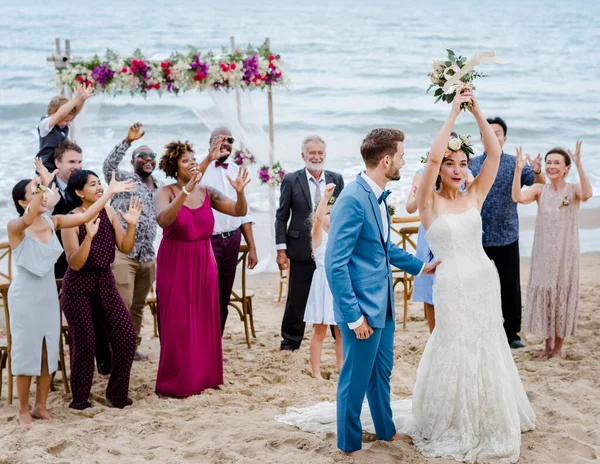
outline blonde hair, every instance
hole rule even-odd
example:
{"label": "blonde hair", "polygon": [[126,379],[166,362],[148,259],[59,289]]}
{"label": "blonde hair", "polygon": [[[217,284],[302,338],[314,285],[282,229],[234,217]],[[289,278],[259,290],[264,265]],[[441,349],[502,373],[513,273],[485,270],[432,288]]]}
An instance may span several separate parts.
{"label": "blonde hair", "polygon": [[[56,96],[51,99],[51,100],[48,105],[47,110],[47,115],[50,116],[57,112],[60,107],[69,102],[69,101],[70,100],[63,96]],[[70,113],[71,115],[75,115],[76,110],[73,108]]]}

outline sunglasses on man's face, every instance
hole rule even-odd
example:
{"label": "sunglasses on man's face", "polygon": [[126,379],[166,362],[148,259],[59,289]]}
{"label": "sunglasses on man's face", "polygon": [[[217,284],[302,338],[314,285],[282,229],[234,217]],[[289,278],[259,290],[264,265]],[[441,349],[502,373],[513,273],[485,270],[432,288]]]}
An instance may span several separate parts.
{"label": "sunglasses on man's face", "polygon": [[136,155],[137,158],[145,159],[149,158],[153,160],[156,159],[157,155],[155,152],[149,153],[141,152]]}
{"label": "sunglasses on man's face", "polygon": [[[235,140],[234,137],[230,136],[224,139],[224,141],[225,141],[232,145],[233,144]],[[211,138],[211,144],[214,143],[215,139],[214,137],[212,140]]]}

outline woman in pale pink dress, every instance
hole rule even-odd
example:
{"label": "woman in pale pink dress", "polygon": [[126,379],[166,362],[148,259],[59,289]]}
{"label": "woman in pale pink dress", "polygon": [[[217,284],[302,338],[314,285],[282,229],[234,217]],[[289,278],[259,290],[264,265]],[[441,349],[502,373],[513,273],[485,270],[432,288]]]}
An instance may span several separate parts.
{"label": "woman in pale pink dress", "polygon": [[[575,153],[559,148],[552,149],[545,156],[545,171],[550,183],[544,184],[536,184],[521,192],[521,172],[526,162],[522,155],[522,149],[517,149],[517,163],[513,180],[512,197],[515,202],[527,204],[537,200],[538,206],[532,255],[530,279],[528,283],[523,330],[546,338],[545,349],[538,355],[538,360],[546,360],[552,357],[562,357],[562,349],[565,337],[575,334],[579,299],[579,261],[580,257],[578,229],[578,218],[580,203],[588,200],[592,195],[592,186],[582,166],[581,159],[581,141],[577,141]],[[570,170],[572,162],[578,171],[580,182],[576,184],[566,182],[566,177]]]}

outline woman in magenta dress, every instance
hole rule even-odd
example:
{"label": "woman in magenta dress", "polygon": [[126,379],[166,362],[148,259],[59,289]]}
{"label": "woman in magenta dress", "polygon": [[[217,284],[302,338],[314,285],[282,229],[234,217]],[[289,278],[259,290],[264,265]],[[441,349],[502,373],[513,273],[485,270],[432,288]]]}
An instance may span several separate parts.
{"label": "woman in magenta dress", "polygon": [[241,169],[238,177],[230,182],[237,192],[237,203],[212,188],[199,187],[198,184],[214,153],[220,152],[221,137],[215,143],[209,155],[199,166],[196,162],[192,146],[187,142],[174,141],[168,144],[159,166],[168,176],[176,179],[175,183],[161,188],[157,193],[156,200],[157,223],[163,228],[163,236],[157,255],[156,281],[161,350],[156,386],[158,396],[185,397],[197,394],[208,388],[223,384],[223,369],[217,267],[210,241],[214,225],[213,208],[222,213],[233,216],[245,216],[247,208],[244,190],[249,181],[247,172]]}

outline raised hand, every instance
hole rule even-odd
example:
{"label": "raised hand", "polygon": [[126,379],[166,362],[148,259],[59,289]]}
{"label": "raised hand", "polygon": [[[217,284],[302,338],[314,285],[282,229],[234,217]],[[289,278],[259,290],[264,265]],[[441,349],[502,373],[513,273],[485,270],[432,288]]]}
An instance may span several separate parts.
{"label": "raised hand", "polygon": [[523,151],[522,147],[518,147],[516,150],[516,168],[518,171],[522,171],[526,164],[526,160],[523,156]]}
{"label": "raised hand", "polygon": [[332,183],[330,183],[326,185],[324,191],[324,197],[328,199],[332,196],[336,186],[336,184]]}
{"label": "raised hand", "polygon": [[200,171],[196,171],[192,176],[186,185],[185,188],[189,195],[196,187],[200,181],[202,177],[202,173]]}
{"label": "raised hand", "polygon": [[481,112],[481,108],[480,107],[477,99],[473,91],[471,89],[470,93],[471,103],[472,104],[467,106],[467,109],[474,115]]}
{"label": "raised hand", "polygon": [[54,185],[51,189],[50,187],[45,193],[44,191],[44,195],[46,198],[46,207],[48,210],[52,210],[60,200],[61,196],[59,195],[59,191],[58,186]]}
{"label": "raised hand", "polygon": [[462,104],[472,104],[472,92],[470,87],[465,86],[456,90],[455,96],[452,102],[452,107],[451,112],[456,115],[460,114],[462,110]]}
{"label": "raised hand", "polygon": [[214,141],[210,149],[208,156],[211,161],[217,160],[217,159],[221,158],[221,147],[223,143],[228,136],[224,135],[219,135]]}
{"label": "raised hand", "polygon": [[227,177],[231,185],[236,191],[239,194],[243,192],[246,186],[250,183],[251,179],[249,177],[247,169],[240,167],[238,173],[238,175],[234,181],[228,175]]}
{"label": "raised hand", "polygon": [[542,172],[542,155],[538,154],[535,158],[532,158],[527,152],[527,161],[529,165],[533,171],[536,175]]}
{"label": "raised hand", "polygon": [[123,213],[123,211],[119,209],[119,213],[128,225],[135,225],[138,223],[143,207],[139,197],[134,200],[132,197],[130,200],[129,208],[127,213]]}
{"label": "raised hand", "polygon": [[42,185],[48,187],[55,177],[58,172],[58,169],[54,170],[51,174],[48,170],[44,165],[40,158],[36,157],[34,160],[36,171],[39,175]]}
{"label": "raised hand", "polygon": [[100,223],[100,218],[98,215],[96,218],[86,223],[85,222],[85,227],[87,234],[90,238],[91,239],[95,236],[98,231]]}
{"label": "raised hand", "polygon": [[142,124],[138,122],[138,123],[133,124],[129,129],[128,134],[125,140],[129,142],[128,143],[138,140],[144,136],[146,132],[141,130],[142,126]]}
{"label": "raised hand", "polygon": [[577,166],[579,166],[581,162],[581,147],[582,141],[577,141],[576,144],[576,148],[574,154],[569,148],[568,153],[576,167]]}
{"label": "raised hand", "polygon": [[77,84],[74,90],[74,96],[79,99],[83,101],[87,100],[89,98],[94,95],[94,88],[91,86],[87,86],[82,83],[78,83],[80,84]]}
{"label": "raised hand", "polygon": [[135,181],[131,180],[121,181],[117,181],[115,173],[113,170],[110,183],[107,190],[107,194],[114,195],[120,193],[126,192],[130,192],[135,189],[136,185]]}

